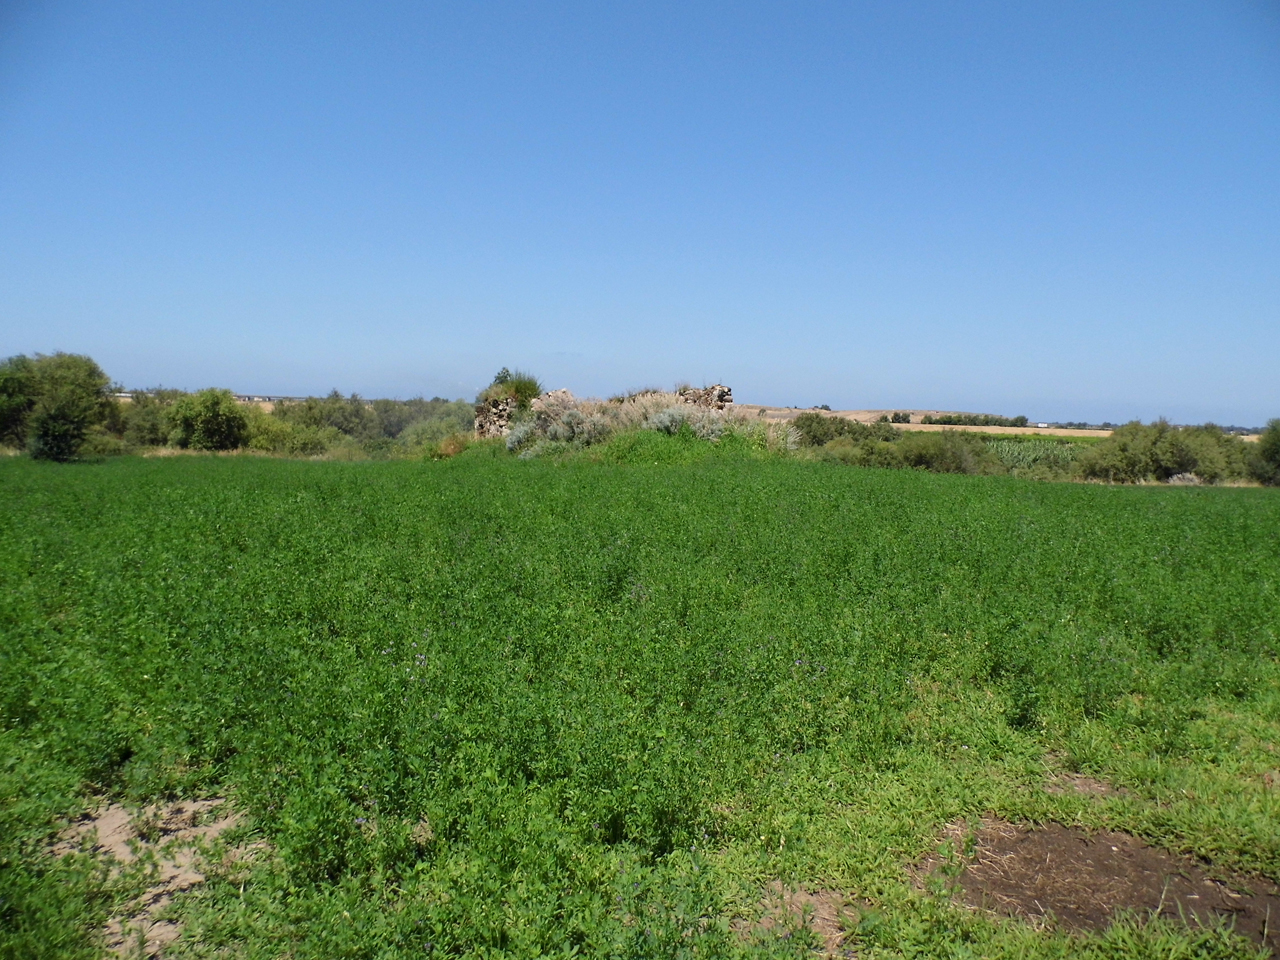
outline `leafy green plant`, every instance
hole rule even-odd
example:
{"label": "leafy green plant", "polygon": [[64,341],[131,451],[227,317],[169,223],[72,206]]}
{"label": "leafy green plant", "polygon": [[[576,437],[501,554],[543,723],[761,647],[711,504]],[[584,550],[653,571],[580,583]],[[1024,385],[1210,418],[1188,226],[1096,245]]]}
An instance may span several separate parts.
{"label": "leafy green plant", "polygon": [[[230,796],[244,820],[228,843],[248,850],[206,864],[207,882],[171,905],[185,932],[172,949],[195,957],[258,956],[394,958],[426,956],[804,957],[814,942],[802,931],[756,929],[772,882],[831,888],[869,901],[849,923],[850,949],[878,955],[1148,958],[1152,956],[1248,956],[1238,939],[1172,924],[1123,924],[1090,938],[966,912],[911,884],[911,863],[936,848],[945,823],[985,816],[1123,830],[1235,869],[1280,878],[1280,819],[1268,785],[1280,732],[1279,500],[1271,490],[1049,485],[912,470],[844,470],[800,456],[764,455],[737,423],[712,444],[690,430],[623,430],[571,457],[522,463],[496,441],[471,443],[449,459],[340,463],[260,457],[115,458],[87,469],[62,470],[14,457],[0,463],[0,957],[100,956],[95,935],[121,905],[105,867],[48,855],[61,827],[102,796],[141,804],[164,797]],[[1108,798],[1045,791],[1046,776],[1069,768],[1124,788]],[[914,450],[908,437],[843,439],[818,449]]]}
{"label": "leafy green plant", "polygon": [[[109,393],[110,380],[90,357],[56,352],[52,355],[38,355],[26,365],[18,365],[25,373],[15,371],[8,378],[12,389],[16,383],[25,381],[30,391],[30,403],[21,428],[9,427],[10,435],[24,434],[27,447],[33,458],[66,461],[76,458],[91,428],[105,421],[112,403]],[[11,420],[21,406],[15,398],[8,400]]]}
{"label": "leafy green plant", "polygon": [[248,416],[229,390],[211,388],[178,398],[168,411],[167,419],[170,429],[170,442],[179,447],[200,450],[230,450],[239,447],[247,438],[249,425]]}
{"label": "leafy green plant", "polygon": [[1106,439],[1088,449],[1079,459],[1081,475],[1086,478],[1125,483],[1148,481],[1166,482],[1179,475],[1189,475],[1208,483],[1244,477],[1247,470],[1248,454],[1240,437],[1226,433],[1212,425],[1193,427],[1176,427],[1163,420],[1147,425],[1135,421],[1118,428]]}
{"label": "leafy green plant", "polygon": [[921,423],[942,425],[988,427],[1025,427],[1028,423],[1028,417],[1020,415],[1011,418],[1002,416],[989,414],[940,414],[936,415],[926,414],[921,418]]}
{"label": "leafy green plant", "polygon": [[504,367],[495,376],[491,384],[483,390],[477,398],[477,403],[492,399],[507,398],[514,399],[520,409],[527,408],[530,402],[544,392],[542,384],[534,375],[517,369],[513,372]]}
{"label": "leafy green plant", "polygon": [[1250,462],[1250,472],[1253,477],[1265,485],[1280,485],[1280,419],[1271,419],[1258,441]]}

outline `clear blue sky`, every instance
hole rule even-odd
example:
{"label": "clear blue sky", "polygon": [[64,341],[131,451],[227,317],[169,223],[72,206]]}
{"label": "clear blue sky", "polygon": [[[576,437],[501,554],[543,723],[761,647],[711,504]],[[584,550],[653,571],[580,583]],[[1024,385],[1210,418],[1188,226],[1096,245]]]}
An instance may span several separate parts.
{"label": "clear blue sky", "polygon": [[1280,414],[1280,2],[1235,0],[1042,3],[553,3],[99,2],[10,0],[0,5],[0,353],[84,351],[127,387],[223,385],[244,392],[472,396],[501,365],[528,367],[550,385],[596,395],[683,380],[730,383],[739,401],[865,408],[912,406],[1092,420],[1159,417],[1251,425]]}

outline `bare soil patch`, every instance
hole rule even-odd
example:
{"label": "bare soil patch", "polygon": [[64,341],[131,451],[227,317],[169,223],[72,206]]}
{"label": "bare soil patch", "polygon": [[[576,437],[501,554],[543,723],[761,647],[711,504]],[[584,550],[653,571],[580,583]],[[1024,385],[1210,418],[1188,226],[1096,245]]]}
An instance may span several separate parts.
{"label": "bare soil patch", "polygon": [[[1228,882],[1210,875],[1198,861],[1156,848],[1129,834],[1105,831],[1093,833],[1052,823],[1036,829],[999,820],[984,820],[975,833],[965,823],[951,824],[945,837],[965,855],[954,891],[969,906],[1040,923],[1053,922],[1069,930],[1086,931],[1103,929],[1122,912],[1207,925],[1228,921],[1237,932],[1276,953],[1280,948],[1280,887],[1262,878],[1231,877]],[[948,860],[940,855],[926,861],[921,875],[940,874]]]}
{"label": "bare soil patch", "polygon": [[106,804],[68,826],[51,852],[59,856],[86,849],[112,864],[114,873],[143,859],[153,863],[146,890],[128,906],[128,910],[110,920],[105,931],[107,949],[117,955],[131,954],[140,948],[146,957],[161,957],[165,946],[177,938],[181,927],[175,922],[159,916],[178,894],[204,881],[200,866],[200,845],[215,839],[239,822],[238,815],[226,808],[221,798],[150,806],[134,812],[119,804]]}
{"label": "bare soil patch", "polygon": [[772,932],[782,933],[800,926],[806,926],[814,932],[822,942],[821,956],[825,958],[845,958],[854,956],[853,950],[845,945],[847,936],[842,918],[857,919],[859,911],[851,901],[838,891],[822,889],[808,889],[803,886],[789,887],[777,880],[767,887],[765,898],[760,903],[761,917],[754,924],[742,923],[737,927],[741,935]]}
{"label": "bare soil patch", "polygon": [[1125,791],[1110,784],[1082,774],[1074,773],[1063,773],[1052,778],[1045,788],[1048,793],[1057,795],[1072,794],[1078,794],[1102,797],[1123,794]]}

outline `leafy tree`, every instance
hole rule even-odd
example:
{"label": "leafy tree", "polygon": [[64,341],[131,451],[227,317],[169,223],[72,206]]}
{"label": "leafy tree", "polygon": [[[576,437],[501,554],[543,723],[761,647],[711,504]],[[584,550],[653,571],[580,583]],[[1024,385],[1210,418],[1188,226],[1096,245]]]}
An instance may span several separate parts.
{"label": "leafy tree", "polygon": [[[87,356],[59,352],[52,355],[38,355],[29,362],[26,379],[30,406],[21,429],[28,449],[34,458],[67,461],[77,455],[90,429],[105,420],[111,407],[110,380],[97,364]],[[11,410],[20,407],[21,402],[11,404]]]}
{"label": "leafy tree", "polygon": [[1272,419],[1268,423],[1254,450],[1249,470],[1255,478],[1266,485],[1280,486],[1280,419]]}
{"label": "leafy tree", "polygon": [[134,447],[152,447],[168,443],[170,431],[169,414],[174,403],[186,394],[182,391],[173,389],[154,388],[149,390],[135,392],[129,402],[120,404],[119,427],[117,431],[127,444]]}
{"label": "leafy tree", "polygon": [[334,428],[344,435],[358,439],[371,439],[379,435],[379,419],[372,405],[355,393],[345,398],[335,389],[324,398],[309,397],[303,401],[281,402],[275,408],[272,415],[301,427],[317,429]]}
{"label": "leafy tree", "polygon": [[35,403],[35,386],[33,372],[33,361],[25,355],[16,355],[0,361],[0,443],[17,447],[25,446],[27,417]]}
{"label": "leafy tree", "polygon": [[225,450],[238,448],[244,441],[248,431],[248,420],[244,411],[229,390],[212,388],[178,398],[169,412],[170,439],[176,446],[200,450]]}

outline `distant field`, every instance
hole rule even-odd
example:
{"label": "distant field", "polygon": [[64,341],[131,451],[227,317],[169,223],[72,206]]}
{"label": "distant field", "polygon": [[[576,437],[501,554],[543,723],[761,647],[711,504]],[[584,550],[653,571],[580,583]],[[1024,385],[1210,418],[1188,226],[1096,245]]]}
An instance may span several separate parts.
{"label": "distant field", "polygon": [[[1280,496],[1273,490],[1103,486],[888,471],[706,451],[697,462],[655,466],[667,438],[649,435],[643,464],[498,460],[480,446],[450,461],[341,463],[195,456],[59,466],[11,458],[0,463],[0,957],[98,957],[94,935],[145,882],[103,874],[88,856],[51,856],[61,823],[104,798],[135,803],[226,797],[243,819],[219,841],[253,855],[211,858],[206,879],[169,908],[185,930],[165,956],[310,958],[810,956],[821,935],[767,919],[771,884],[837,893],[856,907],[832,935],[863,957],[1253,957],[1246,941],[1169,922],[1128,922],[1088,939],[963,908],[918,865],[954,862],[957,822],[985,818],[1123,830],[1226,871],[1280,879]],[[1106,790],[1046,789],[1073,774]]]}

